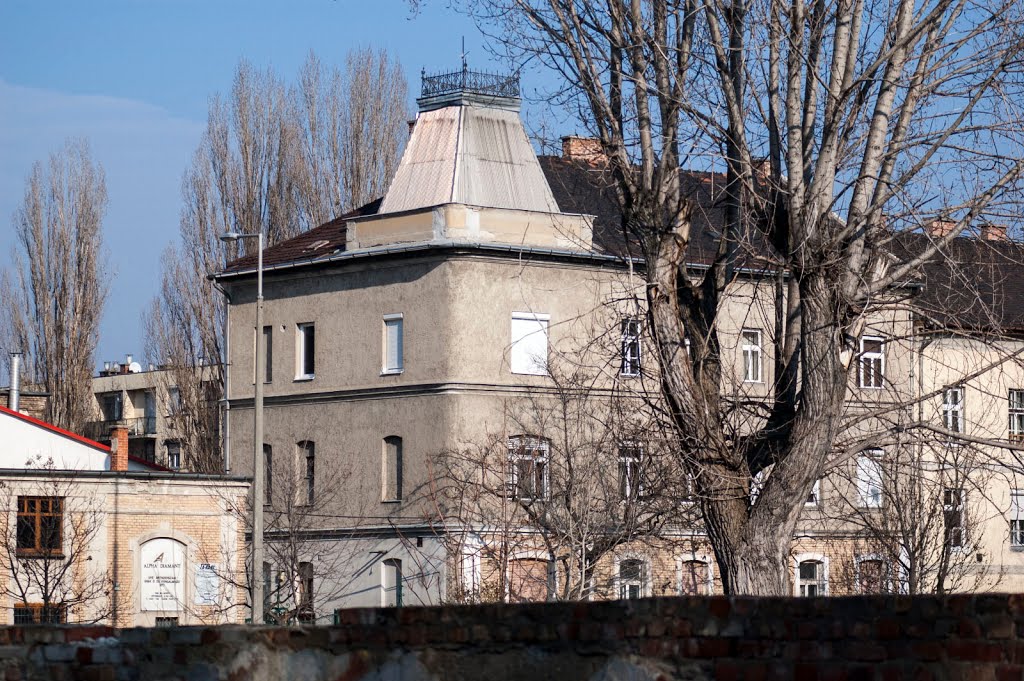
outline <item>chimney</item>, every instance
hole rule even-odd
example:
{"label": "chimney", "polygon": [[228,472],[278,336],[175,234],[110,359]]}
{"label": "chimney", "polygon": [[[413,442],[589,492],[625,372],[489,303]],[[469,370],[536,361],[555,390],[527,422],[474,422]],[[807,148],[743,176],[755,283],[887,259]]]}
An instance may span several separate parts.
{"label": "chimney", "polygon": [[113,426],[110,431],[111,451],[110,470],[123,472],[128,470],[128,453],[129,449],[128,440],[128,429],[124,426]]}
{"label": "chimney", "polygon": [[983,240],[992,241],[1009,241],[1007,230],[1007,225],[1001,224],[986,223],[982,225],[980,235]]}
{"label": "chimney", "polygon": [[930,236],[936,238],[942,238],[947,236],[952,232],[958,222],[948,218],[938,217],[926,224],[924,228],[926,233]]}
{"label": "chimney", "polygon": [[607,161],[599,139],[591,137],[570,136],[561,137],[562,145],[562,157],[567,160],[574,160],[583,161],[592,164],[599,164]]}
{"label": "chimney", "polygon": [[19,411],[20,395],[20,366],[22,355],[20,352],[10,352],[10,384],[8,402],[8,408],[15,412]]}

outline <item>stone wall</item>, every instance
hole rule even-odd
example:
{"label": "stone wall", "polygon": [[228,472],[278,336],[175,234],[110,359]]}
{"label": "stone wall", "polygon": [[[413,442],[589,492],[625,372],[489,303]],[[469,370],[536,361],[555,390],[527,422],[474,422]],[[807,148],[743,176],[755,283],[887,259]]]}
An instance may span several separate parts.
{"label": "stone wall", "polygon": [[796,679],[815,680],[894,679],[998,681],[1024,678],[1024,594],[942,597],[860,597],[815,599],[671,598],[611,602],[342,610],[339,626],[314,628],[195,627],[115,630],[102,627],[0,628],[0,666],[6,680],[63,679],[103,680],[228,679],[234,681],[284,679],[290,681],[416,679],[631,680],[654,679]]}

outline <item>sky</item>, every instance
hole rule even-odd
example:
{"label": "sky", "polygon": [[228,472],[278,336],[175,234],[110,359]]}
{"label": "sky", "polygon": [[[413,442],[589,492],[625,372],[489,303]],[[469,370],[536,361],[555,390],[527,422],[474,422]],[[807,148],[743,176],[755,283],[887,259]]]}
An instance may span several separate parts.
{"label": "sky", "polygon": [[235,68],[241,57],[292,79],[312,49],[325,64],[343,63],[346,52],[355,47],[387,48],[403,64],[410,87],[410,116],[418,90],[420,68],[435,72],[458,69],[463,36],[471,69],[508,70],[486,53],[484,37],[471,21],[450,8],[445,0],[426,0],[414,13],[406,0],[63,0],[3,0],[0,4],[0,266],[9,270],[14,239],[12,217],[23,199],[25,181],[33,165],[61,148],[66,138],[83,137],[90,142],[93,159],[104,167],[109,203],[103,230],[110,271],[110,292],[102,322],[96,361],[122,361],[127,353],[144,360],[144,336],[140,314],[151,304],[158,287],[161,255],[167,245],[177,240],[181,177],[204,130],[209,98],[216,92],[228,93]]}

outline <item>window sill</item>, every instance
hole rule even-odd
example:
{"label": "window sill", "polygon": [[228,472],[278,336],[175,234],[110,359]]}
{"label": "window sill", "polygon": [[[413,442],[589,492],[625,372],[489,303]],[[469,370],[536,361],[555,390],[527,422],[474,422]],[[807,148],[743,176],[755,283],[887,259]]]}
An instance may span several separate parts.
{"label": "window sill", "polygon": [[1011,545],[1009,549],[1013,552],[1024,552],[1024,545]]}
{"label": "window sill", "polygon": [[315,379],[315,375],[299,375],[294,378],[294,382],[302,382],[311,381]]}
{"label": "window sill", "polygon": [[402,500],[400,499],[384,499],[380,501],[383,504],[389,504],[391,505],[400,504]]}
{"label": "window sill", "polygon": [[32,550],[24,550],[20,549],[16,551],[16,559],[43,559],[62,560],[66,557],[62,552],[58,553]]}
{"label": "window sill", "polygon": [[641,372],[629,373],[631,372],[620,372],[619,376],[626,378],[637,378],[641,376]]}
{"label": "window sill", "polygon": [[858,385],[859,390],[879,391],[884,389],[884,386],[872,386]]}
{"label": "window sill", "polygon": [[402,369],[383,369],[380,373],[381,376],[395,375],[399,375],[404,372],[404,368]]}
{"label": "window sill", "polygon": [[742,382],[747,385],[763,385],[765,381],[761,380],[757,380],[745,379]]}

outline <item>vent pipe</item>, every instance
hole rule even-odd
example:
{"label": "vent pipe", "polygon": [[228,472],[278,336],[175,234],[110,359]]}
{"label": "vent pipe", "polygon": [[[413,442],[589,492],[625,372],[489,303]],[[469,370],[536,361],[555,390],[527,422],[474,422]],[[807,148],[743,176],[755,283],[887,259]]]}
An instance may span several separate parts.
{"label": "vent pipe", "polygon": [[10,381],[8,407],[13,411],[19,411],[20,393],[20,366],[22,357],[22,353],[18,352],[10,352]]}

